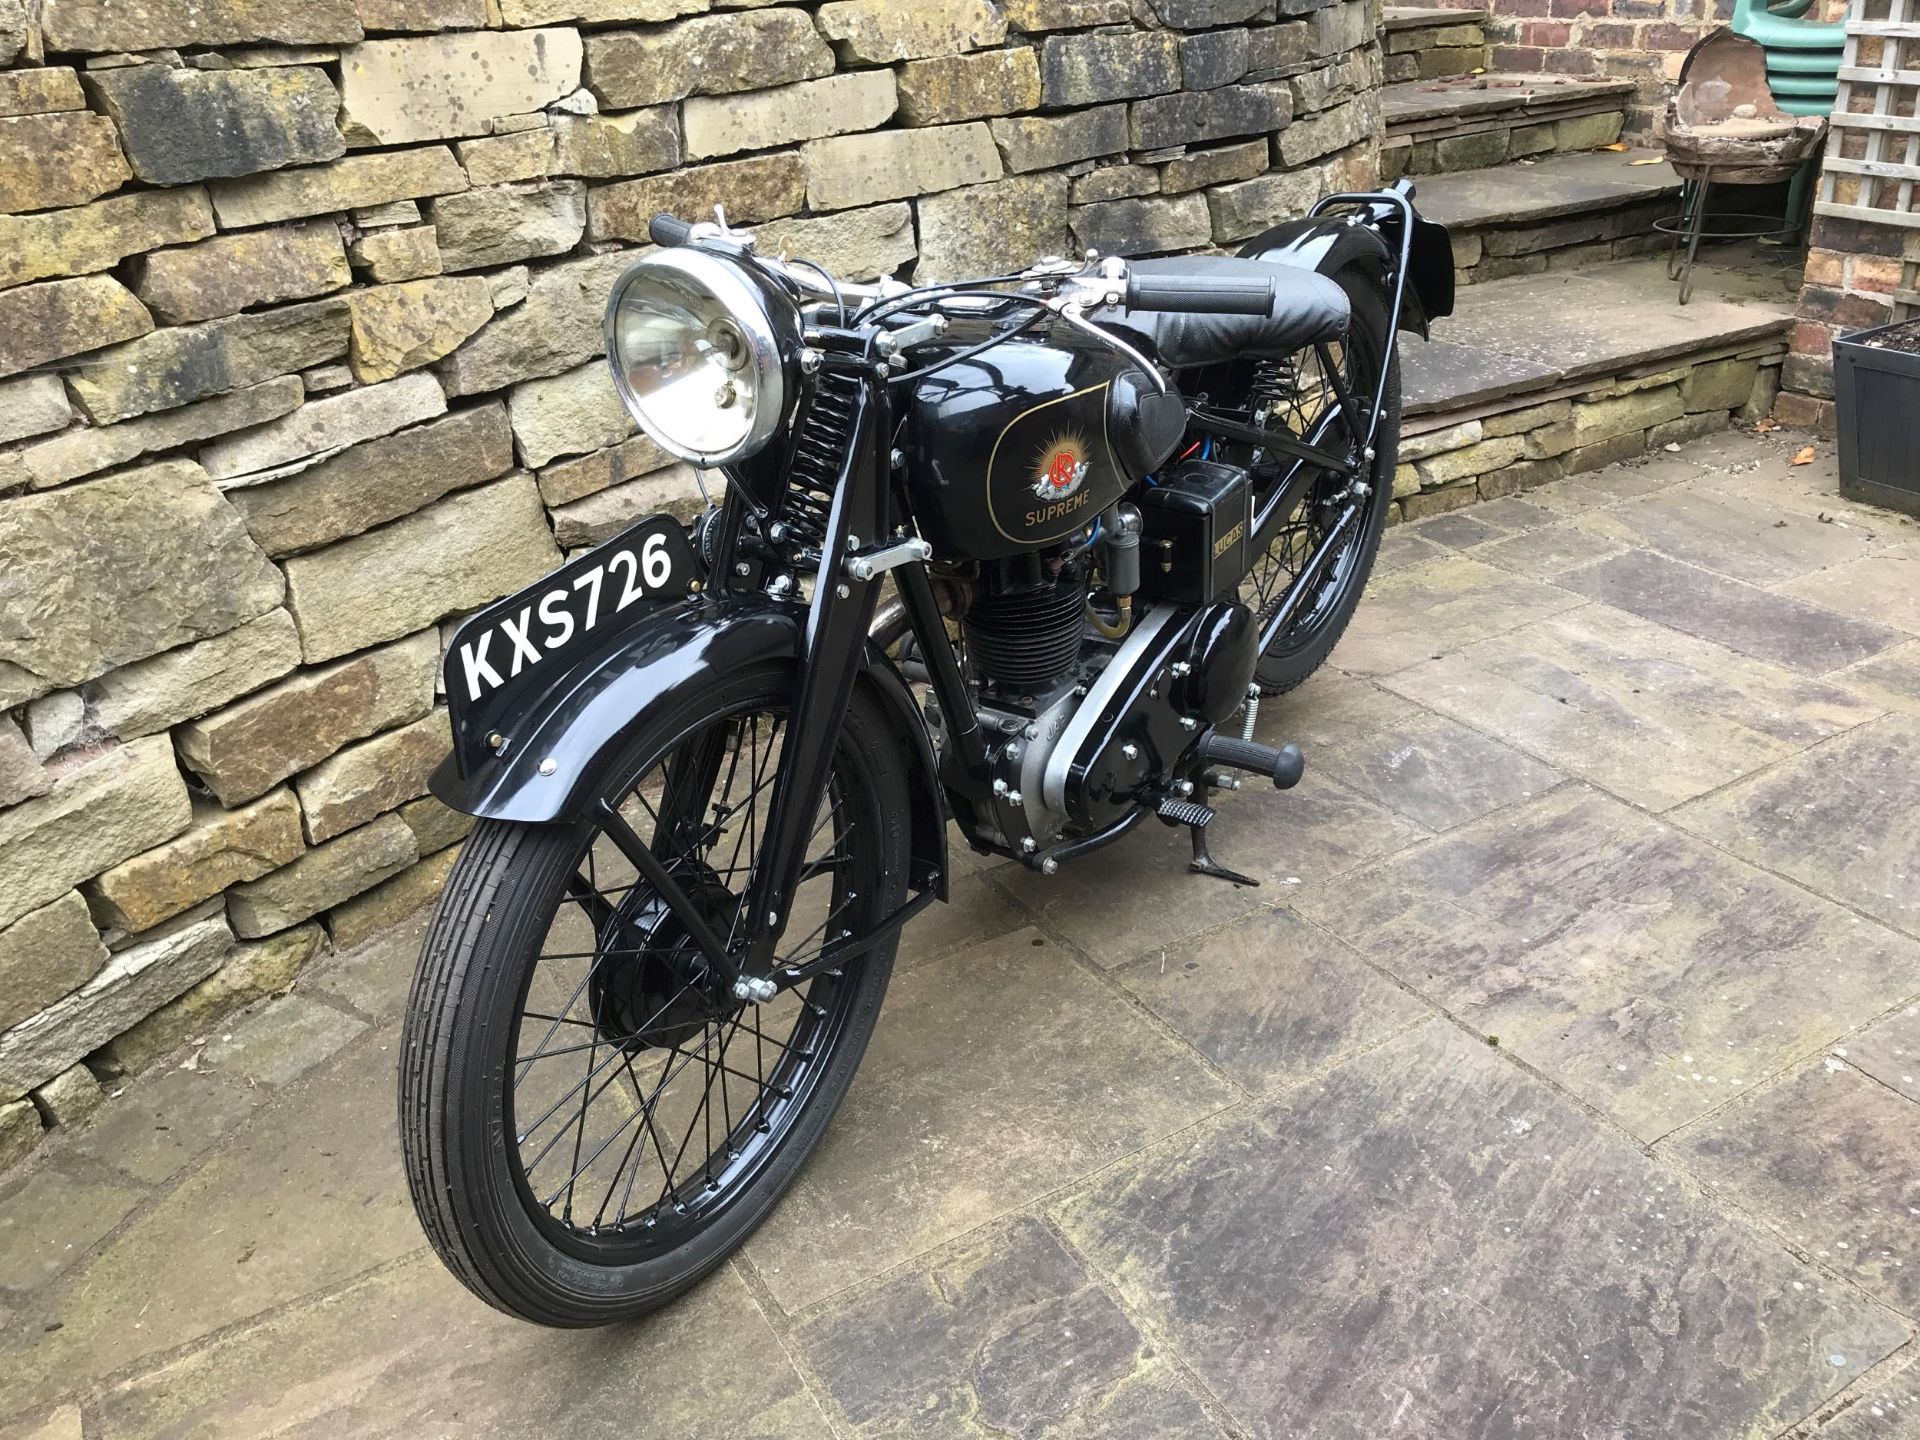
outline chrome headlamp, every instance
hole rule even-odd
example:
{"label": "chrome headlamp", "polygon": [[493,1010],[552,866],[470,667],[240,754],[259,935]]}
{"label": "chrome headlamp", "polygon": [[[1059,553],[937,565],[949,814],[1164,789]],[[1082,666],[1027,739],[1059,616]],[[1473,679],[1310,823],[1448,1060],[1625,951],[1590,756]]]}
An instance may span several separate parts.
{"label": "chrome headlamp", "polygon": [[798,342],[775,317],[767,292],[740,267],[726,259],[695,248],[680,247],[650,255],[634,263],[615,284],[605,317],[608,354],[619,396],[645,433],[668,452],[700,466],[715,466],[750,457],[773,439],[788,402],[786,364]]}

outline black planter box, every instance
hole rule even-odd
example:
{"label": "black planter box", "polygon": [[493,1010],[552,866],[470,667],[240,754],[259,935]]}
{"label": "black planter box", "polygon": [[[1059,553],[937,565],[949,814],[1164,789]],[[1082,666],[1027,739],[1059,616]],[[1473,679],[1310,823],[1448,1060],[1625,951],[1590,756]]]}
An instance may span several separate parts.
{"label": "black planter box", "polygon": [[1863,342],[1894,331],[1909,330],[1920,338],[1920,320],[1907,320],[1835,337],[1833,349],[1840,492],[1848,498],[1920,516],[1920,354],[1884,348]]}

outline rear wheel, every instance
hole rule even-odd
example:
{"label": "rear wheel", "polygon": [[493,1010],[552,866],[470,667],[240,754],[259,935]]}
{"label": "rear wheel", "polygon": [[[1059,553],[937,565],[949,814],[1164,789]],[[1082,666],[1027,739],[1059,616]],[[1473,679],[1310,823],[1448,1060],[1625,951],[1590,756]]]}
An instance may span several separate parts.
{"label": "rear wheel", "polygon": [[[494,1306],[537,1323],[578,1327],[633,1317],[668,1302],[719,1265],[765,1217],[820,1140],[864,1052],[892,970],[891,940],[758,1006],[738,1002],[596,820],[566,825],[480,824],[456,865],[425,945],[406,1017],[400,1101],[403,1142],[414,1205],[434,1246],[456,1276]],[[605,797],[660,858],[722,937],[733,931],[761,847],[794,684],[790,665],[736,674],[694,703],[646,727],[605,786]],[[777,954],[777,965],[802,965],[842,933],[859,934],[905,901],[907,757],[873,701],[856,691]]]}
{"label": "rear wheel", "polygon": [[[1387,377],[1371,466],[1363,471],[1370,489],[1360,516],[1287,625],[1262,655],[1255,678],[1264,694],[1279,694],[1297,687],[1325,662],[1349,623],[1369,577],[1391,499],[1399,427],[1400,391],[1397,358],[1388,353],[1388,301],[1377,278],[1353,266],[1331,276],[1347,292],[1353,314],[1347,337],[1326,347],[1326,358],[1312,347],[1261,371],[1266,425],[1305,439],[1337,403],[1327,360],[1354,401],[1369,407],[1384,365]],[[1251,568],[1239,594],[1264,624],[1277,610],[1344,507],[1347,482],[1329,475],[1307,492]],[[1336,421],[1320,444],[1350,456],[1358,452],[1360,441]]]}

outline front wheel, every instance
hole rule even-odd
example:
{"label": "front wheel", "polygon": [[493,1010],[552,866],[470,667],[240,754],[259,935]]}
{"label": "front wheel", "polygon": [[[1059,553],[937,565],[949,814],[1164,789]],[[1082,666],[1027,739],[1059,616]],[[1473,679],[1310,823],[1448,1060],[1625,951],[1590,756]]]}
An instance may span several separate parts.
{"label": "front wheel", "polygon": [[[1255,677],[1263,693],[1273,695],[1296,688],[1326,661],[1349,623],[1369,578],[1391,500],[1400,418],[1399,366],[1388,345],[1388,299],[1377,276],[1349,266],[1330,277],[1348,293],[1352,318],[1346,338],[1319,351],[1309,348],[1284,361],[1261,366],[1254,383],[1262,388],[1266,424],[1305,439],[1336,405],[1335,388],[1326,362],[1330,359],[1348,393],[1362,406],[1370,406],[1384,366],[1386,379],[1371,465],[1361,469],[1370,490],[1359,518],[1290,621],[1262,655]],[[1331,475],[1316,484],[1283,523],[1264,553],[1256,558],[1241,588],[1241,597],[1264,623],[1277,609],[1344,504],[1345,482]],[[1359,442],[1336,420],[1323,439],[1323,445],[1354,454]]]}
{"label": "front wheel", "polygon": [[[595,821],[560,825],[480,824],[457,862],[424,946],[404,1025],[400,1128],[414,1205],[432,1244],[455,1275],[489,1304],[538,1324],[582,1327],[638,1316],[673,1299],[720,1265],[767,1215],[822,1137],[866,1048],[892,969],[892,940],[757,1007],[734,1000],[671,915]],[[604,795],[677,878],[717,934],[730,934],[761,852],[795,676],[787,664],[734,675],[694,702],[647,725],[614,770]],[[877,705],[856,691],[778,950],[778,965],[802,965],[842,933],[861,934],[905,901],[908,759]]]}

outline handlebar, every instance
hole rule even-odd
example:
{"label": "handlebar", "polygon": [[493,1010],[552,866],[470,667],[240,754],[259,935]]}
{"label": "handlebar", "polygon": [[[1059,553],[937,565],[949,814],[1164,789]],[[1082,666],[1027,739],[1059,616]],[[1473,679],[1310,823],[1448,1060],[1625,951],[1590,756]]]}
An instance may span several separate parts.
{"label": "handlebar", "polygon": [[1124,304],[1128,310],[1220,314],[1269,315],[1274,302],[1274,285],[1270,279],[1134,271],[1129,273]]}
{"label": "handlebar", "polygon": [[649,238],[656,244],[665,247],[674,247],[686,243],[693,233],[693,225],[666,212],[653,216],[648,225]]}

